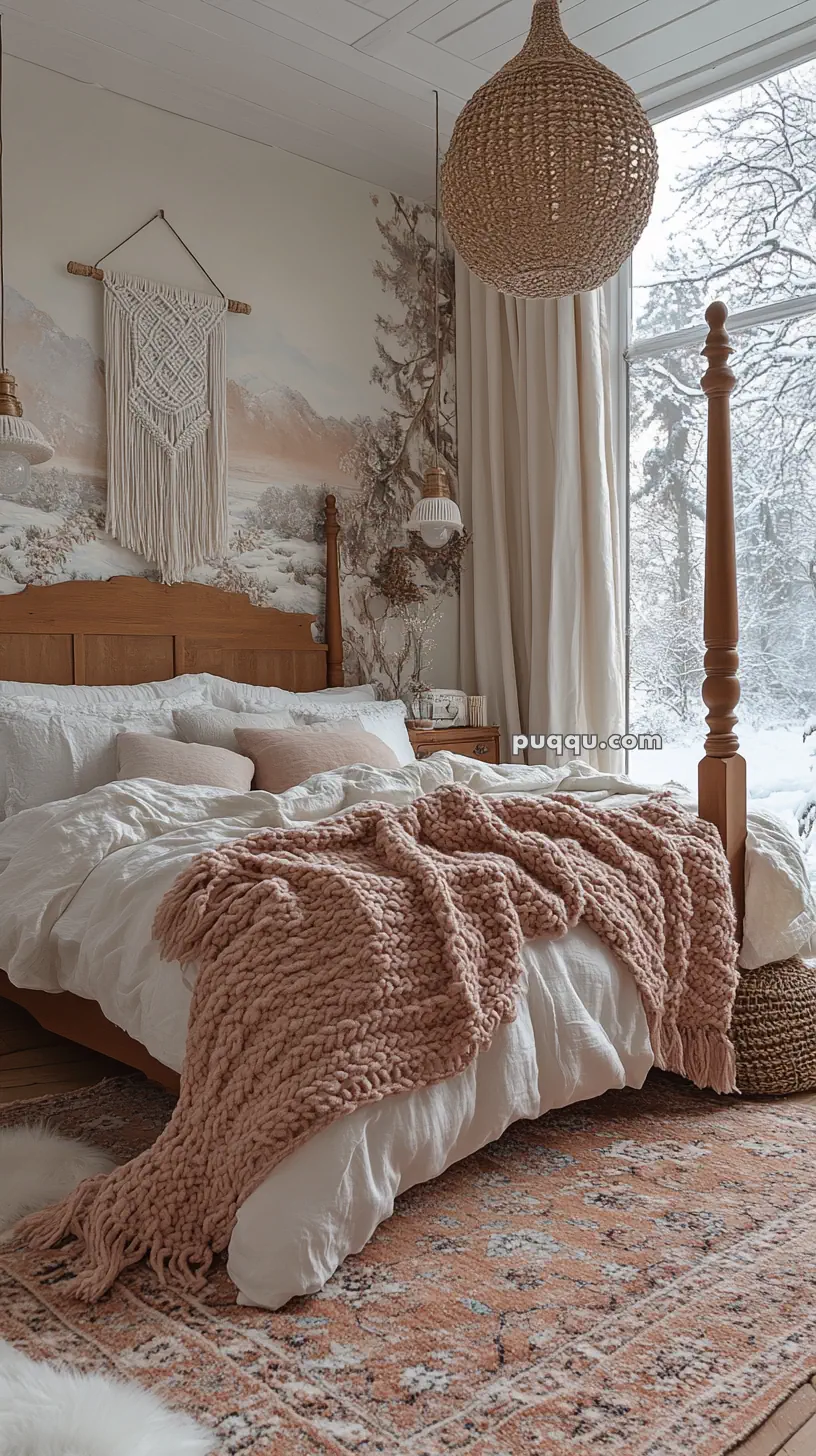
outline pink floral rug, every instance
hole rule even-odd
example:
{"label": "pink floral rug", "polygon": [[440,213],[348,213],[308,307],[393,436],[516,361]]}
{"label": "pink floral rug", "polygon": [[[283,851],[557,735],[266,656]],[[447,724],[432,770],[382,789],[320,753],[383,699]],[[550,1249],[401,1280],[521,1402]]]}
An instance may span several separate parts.
{"label": "pink floral rug", "polygon": [[[222,1268],[203,1299],[161,1290],[145,1270],[131,1270],[99,1305],[86,1308],[68,1296],[63,1256],[0,1248],[0,1333],[35,1358],[62,1358],[77,1368],[107,1371],[140,1381],[215,1430],[223,1453],[289,1456],[626,1456],[723,1456],[816,1369],[816,1104],[747,1102],[703,1094],[670,1077],[653,1076],[643,1092],[616,1093],[515,1127],[484,1151],[403,1197],[363,1254],[350,1260],[317,1297],[295,1301],[277,1314],[238,1308]],[[139,1080],[123,1078],[81,1092],[0,1109],[0,1124],[45,1117],[59,1130],[86,1136],[124,1157],[147,1145],[171,1110],[170,1097]]]}

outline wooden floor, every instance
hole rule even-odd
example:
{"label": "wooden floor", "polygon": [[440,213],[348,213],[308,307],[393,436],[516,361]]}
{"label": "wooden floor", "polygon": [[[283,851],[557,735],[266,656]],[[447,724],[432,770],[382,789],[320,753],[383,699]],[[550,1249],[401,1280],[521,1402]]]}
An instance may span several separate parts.
{"label": "wooden floor", "polygon": [[[43,1031],[24,1010],[0,998],[0,1104],[73,1090],[128,1070],[119,1064]],[[816,1456],[816,1376],[813,1381],[802,1386],[779,1408],[759,1430],[733,1452],[731,1456]],[[816,1094],[810,1094],[806,1100],[816,1102]]]}
{"label": "wooden floor", "polygon": [[74,1090],[128,1070],[118,1063],[60,1038],[42,1029],[25,1010],[0,997],[0,1104]]}

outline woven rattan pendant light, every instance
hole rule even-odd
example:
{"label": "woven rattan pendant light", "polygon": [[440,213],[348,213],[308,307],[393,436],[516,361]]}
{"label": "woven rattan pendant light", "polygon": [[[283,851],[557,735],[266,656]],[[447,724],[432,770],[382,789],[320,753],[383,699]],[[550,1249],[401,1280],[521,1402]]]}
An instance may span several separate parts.
{"label": "woven rattan pendant light", "polygon": [[562,28],[558,0],[536,0],[529,36],[521,52],[475,93],[457,120],[441,176],[443,215],[454,243],[470,269],[484,282],[506,293],[530,297],[554,297],[594,289],[614,275],[631,253],[649,218],[657,177],[657,150],[654,132],[632,89],[617,75],[571,43]]}

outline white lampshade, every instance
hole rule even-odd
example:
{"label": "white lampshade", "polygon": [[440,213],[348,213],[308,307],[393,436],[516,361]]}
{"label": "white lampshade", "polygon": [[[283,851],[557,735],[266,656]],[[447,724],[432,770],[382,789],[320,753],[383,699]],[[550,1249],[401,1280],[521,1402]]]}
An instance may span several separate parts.
{"label": "white lampshade", "polygon": [[14,376],[3,370],[0,374],[0,496],[9,499],[19,498],[29,486],[30,466],[47,462],[54,455],[54,449],[37,428],[22,417],[21,407],[17,399]]}
{"label": "white lampshade", "polygon": [[442,548],[455,533],[464,530],[459,508],[450,496],[446,473],[442,468],[436,467],[426,471],[422,497],[415,505],[407,524],[408,530],[418,531],[426,545],[432,548]]}
{"label": "white lampshade", "polygon": [[23,418],[13,415],[0,414],[0,450],[13,452],[25,457],[29,464],[36,465],[44,463],[51,459],[54,453],[54,448],[36,428]]}

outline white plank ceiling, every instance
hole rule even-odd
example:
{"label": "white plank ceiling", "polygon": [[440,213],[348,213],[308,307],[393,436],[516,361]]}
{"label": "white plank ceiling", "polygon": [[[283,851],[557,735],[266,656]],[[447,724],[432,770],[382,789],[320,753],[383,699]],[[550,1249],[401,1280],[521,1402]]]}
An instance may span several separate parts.
{"label": "white plank ceiling", "polygon": [[[264,143],[274,145],[414,198],[430,196],[433,185],[433,89],[439,88],[444,142],[465,99],[522,46],[533,0],[2,0],[7,53],[94,85]],[[816,53],[816,0],[563,0],[564,23],[572,39],[629,80],[653,115],[660,115],[742,79],[790,64],[798,53]]]}

